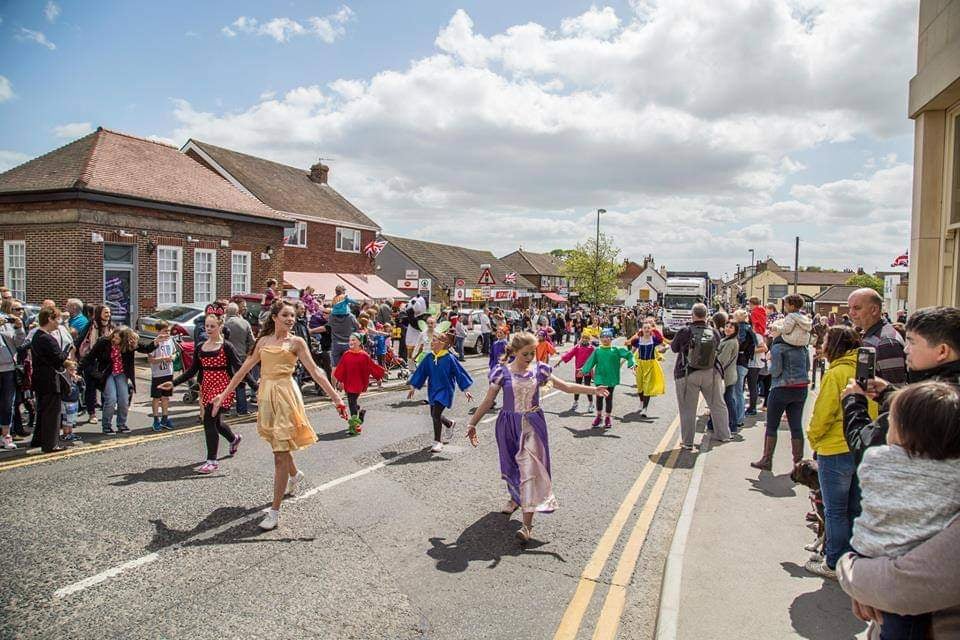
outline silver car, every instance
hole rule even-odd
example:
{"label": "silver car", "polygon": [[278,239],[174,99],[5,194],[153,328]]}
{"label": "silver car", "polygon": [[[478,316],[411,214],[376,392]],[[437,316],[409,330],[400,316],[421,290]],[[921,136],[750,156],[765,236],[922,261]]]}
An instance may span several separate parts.
{"label": "silver car", "polygon": [[465,325],[467,331],[464,343],[465,350],[470,350],[478,354],[482,352],[482,347],[483,343],[480,328],[480,310],[461,310],[459,313],[461,320]]}
{"label": "silver car", "polygon": [[154,339],[157,334],[156,323],[159,319],[169,323],[171,334],[186,336],[193,336],[196,319],[204,314],[207,304],[184,304],[182,305],[174,305],[157,310],[147,316],[143,316],[138,320],[136,329],[140,337],[148,341]]}

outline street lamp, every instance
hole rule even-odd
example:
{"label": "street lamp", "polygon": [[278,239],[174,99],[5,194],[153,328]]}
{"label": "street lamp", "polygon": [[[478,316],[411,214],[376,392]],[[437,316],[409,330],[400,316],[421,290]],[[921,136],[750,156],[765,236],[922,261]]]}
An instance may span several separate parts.
{"label": "street lamp", "polygon": [[752,276],[756,275],[755,250],[750,248],[749,252],[751,256],[751,268],[750,272],[751,276],[750,285],[750,294],[752,298],[753,286],[753,280]]}
{"label": "street lamp", "polygon": [[596,259],[594,277],[594,304],[596,309],[599,305],[598,299],[599,297],[599,271],[600,265],[599,246],[600,224],[600,218],[601,214],[606,213],[606,209],[597,209],[596,239],[595,250]]}

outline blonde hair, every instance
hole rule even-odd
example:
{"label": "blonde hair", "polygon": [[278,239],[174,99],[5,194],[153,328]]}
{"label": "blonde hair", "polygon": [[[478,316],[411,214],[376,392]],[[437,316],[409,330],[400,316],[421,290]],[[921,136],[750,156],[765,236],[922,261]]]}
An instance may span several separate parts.
{"label": "blonde hair", "polygon": [[749,318],[749,315],[747,311],[741,308],[734,311],[733,318],[734,322],[747,322]]}
{"label": "blonde hair", "polygon": [[504,354],[501,359],[501,363],[507,363],[511,357],[515,356],[522,348],[538,345],[538,338],[533,334],[529,332],[518,332],[513,335],[508,342]]}

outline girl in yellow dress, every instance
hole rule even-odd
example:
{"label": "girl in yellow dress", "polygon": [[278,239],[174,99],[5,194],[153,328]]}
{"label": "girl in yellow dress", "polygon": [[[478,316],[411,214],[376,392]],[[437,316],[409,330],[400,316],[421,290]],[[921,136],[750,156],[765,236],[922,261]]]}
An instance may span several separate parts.
{"label": "girl in yellow dress", "polygon": [[317,441],[316,435],[306,416],[301,392],[293,377],[298,359],[313,379],[328,394],[343,420],[348,418],[346,407],[340,395],[314,361],[304,340],[291,334],[296,318],[296,307],[288,301],[276,300],[270,307],[268,319],[264,323],[253,351],[232,378],[226,389],[213,400],[213,416],[217,413],[223,402],[256,364],[261,364],[258,398],[257,433],[271,445],[274,454],[275,468],[273,503],[266,516],[259,526],[266,530],[275,529],[278,523],[279,511],[285,493],[294,493],[305,475],[294,464],[292,452],[309,446]]}
{"label": "girl in yellow dress", "polygon": [[663,342],[663,338],[658,335],[652,322],[644,322],[640,330],[629,342],[629,346],[636,349],[636,366],[635,371],[637,388],[641,402],[641,417],[646,417],[650,398],[665,394],[665,382],[663,370],[660,362],[661,358],[659,349]]}

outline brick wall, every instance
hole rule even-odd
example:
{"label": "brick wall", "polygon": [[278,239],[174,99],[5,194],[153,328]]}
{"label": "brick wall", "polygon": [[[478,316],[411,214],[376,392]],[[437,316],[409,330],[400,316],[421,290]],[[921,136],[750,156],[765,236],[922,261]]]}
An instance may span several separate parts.
{"label": "brick wall", "polygon": [[[232,251],[249,251],[251,255],[251,291],[262,292],[266,278],[282,278],[284,252],[282,228],[247,222],[226,221],[206,217],[157,211],[152,209],[76,201],[72,202],[16,204],[0,203],[0,240],[26,240],[27,302],[34,303],[49,297],[61,302],[70,297],[77,297],[87,302],[97,303],[103,300],[103,243],[92,243],[92,234],[101,234],[105,243],[136,245],[138,314],[155,310],[157,289],[157,253],[150,245],[182,246],[181,302],[194,302],[194,248],[211,249],[217,252],[216,297],[228,297],[231,291]],[[267,246],[273,247],[273,257],[262,261],[260,256]],[[221,240],[229,241],[229,247],[221,247]],[[5,280],[6,274],[0,272],[0,280]],[[0,265],[3,257],[0,241]]]}
{"label": "brick wall", "polygon": [[367,274],[374,274],[374,263],[362,251],[364,246],[375,239],[376,235],[375,231],[361,230],[360,253],[351,253],[336,250],[336,225],[307,220],[307,247],[286,247],[287,265],[286,270],[304,272],[325,272]]}

